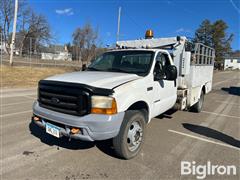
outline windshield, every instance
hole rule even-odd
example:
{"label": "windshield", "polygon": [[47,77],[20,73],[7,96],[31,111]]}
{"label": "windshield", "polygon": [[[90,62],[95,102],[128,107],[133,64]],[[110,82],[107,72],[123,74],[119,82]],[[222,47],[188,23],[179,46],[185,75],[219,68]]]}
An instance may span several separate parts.
{"label": "windshield", "polygon": [[150,51],[114,51],[112,52],[108,52],[103,54],[93,61],[91,65],[89,65],[88,70],[93,71],[102,71],[115,72],[132,73],[143,76],[148,74],[150,70],[152,63],[154,52]]}

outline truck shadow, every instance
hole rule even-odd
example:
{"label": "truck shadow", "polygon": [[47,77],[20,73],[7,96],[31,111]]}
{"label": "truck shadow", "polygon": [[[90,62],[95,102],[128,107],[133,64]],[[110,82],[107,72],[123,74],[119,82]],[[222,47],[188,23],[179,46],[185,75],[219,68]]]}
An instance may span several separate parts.
{"label": "truck shadow", "polygon": [[208,137],[221,141],[227,144],[231,145],[235,147],[240,148],[240,141],[230,136],[216,130],[206,127],[198,125],[191,124],[187,123],[184,123],[182,124],[184,128],[198,134]]}
{"label": "truck shadow", "polygon": [[112,142],[111,140],[99,141],[91,142],[78,140],[72,139],[69,142],[69,138],[66,137],[56,138],[48,134],[41,128],[32,122],[29,125],[29,129],[32,135],[40,139],[41,141],[42,142],[50,146],[55,146],[68,149],[75,150],[83,150],[92,148],[96,146],[99,150],[108,155],[113,157],[118,158],[115,153],[112,147]]}
{"label": "truck shadow", "polygon": [[171,109],[167,111],[162,114],[161,114],[154,118],[161,119],[165,119],[163,118],[171,119],[172,118],[172,114],[173,114],[178,111],[174,109]]}
{"label": "truck shadow", "polygon": [[233,95],[240,96],[240,87],[236,87],[232,86],[228,88],[223,87],[223,88],[220,89],[222,90],[229,93],[229,94]]}

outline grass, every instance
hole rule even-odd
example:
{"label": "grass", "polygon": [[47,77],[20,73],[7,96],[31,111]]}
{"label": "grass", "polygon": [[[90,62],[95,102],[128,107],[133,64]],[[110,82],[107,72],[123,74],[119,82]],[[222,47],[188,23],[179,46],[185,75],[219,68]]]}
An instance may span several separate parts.
{"label": "grass", "polygon": [[36,87],[39,80],[43,79],[50,76],[58,74],[62,74],[64,73],[73,71],[73,69],[59,68],[52,68],[46,67],[42,68],[36,67],[23,67],[17,66],[19,67],[13,67],[1,65],[0,70],[1,77],[0,82],[0,87],[3,88],[22,87]]}

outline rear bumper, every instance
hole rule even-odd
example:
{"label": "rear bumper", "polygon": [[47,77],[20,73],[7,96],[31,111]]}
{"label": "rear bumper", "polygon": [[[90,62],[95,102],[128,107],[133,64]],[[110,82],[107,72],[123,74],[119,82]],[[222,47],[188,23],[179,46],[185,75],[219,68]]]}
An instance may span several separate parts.
{"label": "rear bumper", "polygon": [[[35,101],[33,105],[33,114],[41,118],[42,119],[38,121],[34,121],[37,125],[45,129],[46,121],[50,122],[48,123],[54,122],[62,125],[60,128],[60,135],[62,135],[77,139],[88,141],[103,140],[112,138],[118,135],[124,116],[125,112],[121,112],[115,115],[88,114],[88,115],[80,117],[61,113],[57,112],[44,108],[40,107],[37,101]],[[70,132],[70,128],[73,127],[80,128],[81,132],[82,133],[76,134],[71,134]]]}

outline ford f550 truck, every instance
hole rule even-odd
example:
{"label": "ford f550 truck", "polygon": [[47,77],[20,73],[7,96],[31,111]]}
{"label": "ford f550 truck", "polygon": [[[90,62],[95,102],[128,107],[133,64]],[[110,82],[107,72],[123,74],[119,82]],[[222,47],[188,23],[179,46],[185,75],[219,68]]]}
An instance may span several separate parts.
{"label": "ford f550 truck", "polygon": [[38,93],[38,98],[33,105],[33,116],[32,121],[46,130],[46,132],[58,138],[62,136],[88,141],[93,141],[111,139],[113,140],[113,146],[117,154],[122,158],[129,159],[137,155],[141,148],[144,140],[146,125],[152,118],[157,116],[172,108],[183,110],[191,110],[196,112],[200,112],[203,105],[204,95],[211,91],[212,83],[214,56],[214,49],[199,43],[194,44],[188,41],[185,37],[157,38],[149,37],[146,32],[146,39],[135,40],[131,41],[120,41],[116,43],[116,48],[105,53],[100,56],[89,65],[85,71],[76,72],[53,76],[39,82]]}

